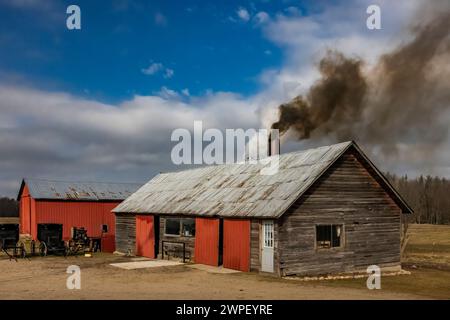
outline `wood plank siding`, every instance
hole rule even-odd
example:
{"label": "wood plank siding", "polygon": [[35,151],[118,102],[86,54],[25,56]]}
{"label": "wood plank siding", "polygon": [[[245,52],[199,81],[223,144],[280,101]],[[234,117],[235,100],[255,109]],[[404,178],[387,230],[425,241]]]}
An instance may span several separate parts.
{"label": "wood plank siding", "polygon": [[[261,271],[261,265],[262,243],[262,220],[258,219],[254,219],[251,221],[250,242],[250,271],[259,272]],[[278,224],[276,220],[274,220],[274,271],[275,275],[280,275],[279,260],[279,245],[278,238],[279,228]]]}
{"label": "wood plank siding", "polygon": [[[167,241],[184,242],[187,256],[186,257],[188,258],[190,254],[190,260],[194,262],[195,246],[195,237],[191,237],[170,235],[165,235],[165,223],[167,216],[160,216],[160,230],[159,253],[159,259],[162,252],[162,241]],[[166,249],[169,249],[169,254],[181,258],[182,256],[181,246],[176,244],[165,243],[164,245]],[[180,216],[170,216],[170,218],[187,218]]]}
{"label": "wood plank siding", "polygon": [[259,272],[261,268],[261,262],[260,257],[261,251],[260,238],[261,230],[260,232],[261,226],[261,220],[252,220],[251,222],[250,241],[250,271],[252,271]]}
{"label": "wood plank siding", "polygon": [[[382,186],[383,182],[374,173],[370,167],[359,155],[354,149],[349,149],[341,158],[337,160],[317,182],[298,200],[289,209],[278,221],[278,229],[275,236],[275,242],[278,247],[279,258],[275,258],[275,269],[279,268],[281,275],[305,275],[339,273],[365,269],[369,265],[375,264],[381,267],[394,266],[400,266],[400,220],[401,210]],[[343,226],[342,247],[329,249],[316,249],[316,224],[337,224]],[[252,250],[252,265],[255,269],[256,259]],[[256,237],[256,225],[252,229],[252,239]]]}
{"label": "wood plank siding", "polygon": [[116,214],[116,251],[120,253],[127,254],[136,255],[136,216],[132,214]]}

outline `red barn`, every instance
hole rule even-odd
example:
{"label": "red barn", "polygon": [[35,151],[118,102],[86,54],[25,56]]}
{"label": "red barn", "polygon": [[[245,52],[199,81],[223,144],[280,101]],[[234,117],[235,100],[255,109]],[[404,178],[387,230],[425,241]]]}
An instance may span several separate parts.
{"label": "red barn", "polygon": [[68,182],[37,179],[23,179],[18,196],[21,234],[30,234],[34,240],[37,240],[38,224],[63,224],[63,239],[68,241],[71,237],[71,228],[76,227],[84,227],[87,231],[89,237],[100,238],[102,251],[109,252],[115,252],[115,218],[111,210],[138,189],[141,185],[132,183],[100,183]]}

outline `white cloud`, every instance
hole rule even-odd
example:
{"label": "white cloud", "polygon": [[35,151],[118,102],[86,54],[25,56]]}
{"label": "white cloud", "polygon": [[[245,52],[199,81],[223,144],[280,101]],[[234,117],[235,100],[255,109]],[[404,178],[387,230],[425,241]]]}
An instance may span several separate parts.
{"label": "white cloud", "polygon": [[[264,106],[259,112],[263,126],[268,126],[276,120],[278,112],[277,107],[297,95],[306,93],[310,87],[320,76],[317,69],[317,64],[328,49],[336,49],[351,57],[360,57],[366,61],[364,68],[367,72],[382,54],[391,51],[401,43],[405,43],[411,39],[410,24],[419,23],[429,16],[428,10],[420,10],[425,1],[381,1],[383,31],[374,32],[365,28],[366,10],[371,1],[367,1],[354,1],[344,5],[327,5],[323,11],[306,16],[295,14],[293,10],[288,10],[273,17],[261,27],[263,34],[271,41],[282,49],[286,58],[280,68],[265,70],[261,73],[259,79],[266,87],[258,94]],[[423,152],[418,150],[434,149],[422,136],[404,141],[398,141],[398,145],[406,145],[398,149],[398,154],[384,155],[376,151],[371,144],[364,145],[365,141],[360,141],[376,163],[382,164],[379,169],[394,171],[401,174],[407,173],[413,176],[419,172],[432,170],[434,174],[448,175],[450,164],[449,160],[442,161],[444,151]],[[309,147],[336,142],[331,134],[321,140],[297,142],[285,136],[283,151]],[[443,121],[450,121],[450,114],[442,115]],[[428,5],[435,9],[441,6],[437,2]],[[441,77],[444,70],[440,69]],[[413,153],[415,158],[409,158]],[[450,138],[446,142],[450,143]]]}
{"label": "white cloud", "polygon": [[237,15],[241,20],[246,22],[250,20],[250,14],[246,8],[240,7],[236,12]]}
{"label": "white cloud", "polygon": [[291,6],[287,8],[286,7],[285,12],[286,12],[291,15],[301,15],[301,10],[298,8],[294,6]]}
{"label": "white cloud", "polygon": [[[381,2],[383,13],[383,32],[368,32],[365,27],[365,8],[371,1],[354,1],[342,7],[334,6],[326,8],[323,12],[307,16],[284,14],[262,20],[263,14],[251,21],[265,21],[258,25],[267,39],[282,49],[286,58],[281,67],[263,70],[259,76],[262,88],[257,94],[245,98],[229,92],[209,92],[202,96],[191,96],[187,88],[180,92],[164,87],[153,96],[136,96],[117,105],[107,104],[62,93],[0,85],[0,151],[0,193],[13,194],[15,184],[24,176],[132,181],[146,181],[155,173],[174,169],[170,164],[170,133],[175,128],[192,128],[193,120],[204,120],[205,126],[221,128],[251,128],[266,127],[276,120],[278,105],[301,93],[305,93],[319,76],[315,64],[327,48],[336,48],[351,56],[361,56],[370,62],[408,37],[406,26],[413,17],[417,8],[417,1]],[[397,159],[382,159],[380,170],[399,170],[403,173],[415,173],[423,170],[424,159],[414,152],[415,146],[410,144],[401,148]],[[448,174],[450,170],[447,151],[443,150],[433,174]],[[141,71],[149,75],[159,74],[166,75],[168,69],[161,63],[156,62]],[[300,144],[284,141],[283,151],[309,146],[309,142]],[[247,15],[237,16],[244,21],[250,21],[250,13],[245,9]]]}
{"label": "white cloud", "polygon": [[168,79],[172,78],[174,74],[174,70],[169,68],[167,68],[166,67],[165,72],[163,76],[164,78]]}
{"label": "white cloud", "polygon": [[235,94],[223,92],[210,93],[200,97],[190,97],[189,103],[181,101],[179,93],[164,86],[158,95],[146,96],[138,96],[117,105],[107,104],[70,95],[65,93],[44,91],[22,87],[0,85],[0,109],[2,113],[0,120],[0,149],[2,153],[0,160],[0,194],[14,196],[21,178],[25,176],[65,179],[120,181],[146,181],[158,172],[177,169],[170,163],[170,151],[173,144],[170,140],[171,131],[176,128],[186,128],[192,130],[194,120],[204,120],[204,126],[222,129],[229,128],[249,128],[258,126],[257,102],[252,99],[245,99]]}
{"label": "white cloud", "polygon": [[163,64],[161,63],[151,63],[147,68],[141,69],[141,72],[144,74],[149,75],[153,75],[157,73],[163,69]]}
{"label": "white cloud", "polygon": [[270,19],[270,15],[263,11],[259,12],[253,17],[253,19],[256,24],[262,24],[268,22]]}
{"label": "white cloud", "polygon": [[141,69],[141,72],[146,75],[154,75],[160,73],[158,72],[163,72],[163,76],[165,79],[169,79],[173,77],[174,75],[174,70],[170,68],[166,68],[163,64],[158,62],[153,62],[155,63],[152,63],[146,68]]}
{"label": "white cloud", "polygon": [[162,97],[164,99],[177,99],[180,97],[179,93],[174,90],[168,88],[164,86],[163,86],[159,92],[158,91],[158,96]]}
{"label": "white cloud", "polygon": [[290,14],[293,9],[288,10],[287,14],[279,14],[260,26],[265,37],[281,48],[286,58],[281,68],[274,70],[264,70],[260,76],[260,80],[267,85],[264,93],[274,101],[285,101],[300,93],[304,93],[319,76],[316,65],[327,49],[334,49],[342,51],[345,55],[361,57],[371,64],[382,54],[390,50],[409,37],[407,26],[414,16],[419,5],[416,1],[400,1],[386,3],[390,10],[383,10],[383,27],[389,26],[390,31],[376,32],[369,31],[365,26],[366,10],[371,0],[350,2],[344,6],[332,5],[325,7],[323,11],[306,16]]}

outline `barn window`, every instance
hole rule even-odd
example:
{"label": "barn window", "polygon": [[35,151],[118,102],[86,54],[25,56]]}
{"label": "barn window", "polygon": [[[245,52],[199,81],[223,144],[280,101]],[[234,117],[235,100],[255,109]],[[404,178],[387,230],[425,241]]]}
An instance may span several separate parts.
{"label": "barn window", "polygon": [[195,219],[189,219],[171,218],[167,218],[165,224],[165,235],[179,236],[183,236],[190,237],[195,236]]}
{"label": "barn window", "polygon": [[102,227],[102,233],[108,233],[108,225],[107,224],[103,224]]}
{"label": "barn window", "polygon": [[175,218],[167,218],[165,222],[165,234],[168,235],[174,235],[179,236],[180,234],[181,228],[180,230],[181,225],[180,223],[181,219]]}
{"label": "barn window", "polygon": [[182,235],[190,237],[195,236],[195,220],[193,219],[182,219],[181,223],[182,225]]}
{"label": "barn window", "polygon": [[317,248],[329,248],[340,247],[342,242],[341,240],[343,227],[342,225],[316,225],[316,240]]}

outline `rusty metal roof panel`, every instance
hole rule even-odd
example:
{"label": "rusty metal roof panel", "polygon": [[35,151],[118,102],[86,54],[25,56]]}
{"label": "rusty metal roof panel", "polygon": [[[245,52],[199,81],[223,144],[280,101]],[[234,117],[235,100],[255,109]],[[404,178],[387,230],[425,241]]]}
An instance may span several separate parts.
{"label": "rusty metal roof panel", "polygon": [[323,174],[325,170],[351,146],[353,142],[346,142],[325,147],[284,154],[279,157],[279,171],[273,175],[261,175],[260,170],[265,166],[261,164],[231,164],[211,166],[176,172],[160,174],[142,187],[112,211],[119,213],[159,213],[159,214],[236,217],[250,217],[271,218],[278,217]]}
{"label": "rusty metal roof panel", "polygon": [[135,192],[143,184],[129,183],[114,183],[92,182],[73,182],[38,179],[24,179],[25,184],[28,186],[30,194],[35,199],[61,200],[82,201],[102,201],[109,200],[120,201],[125,199]]}

